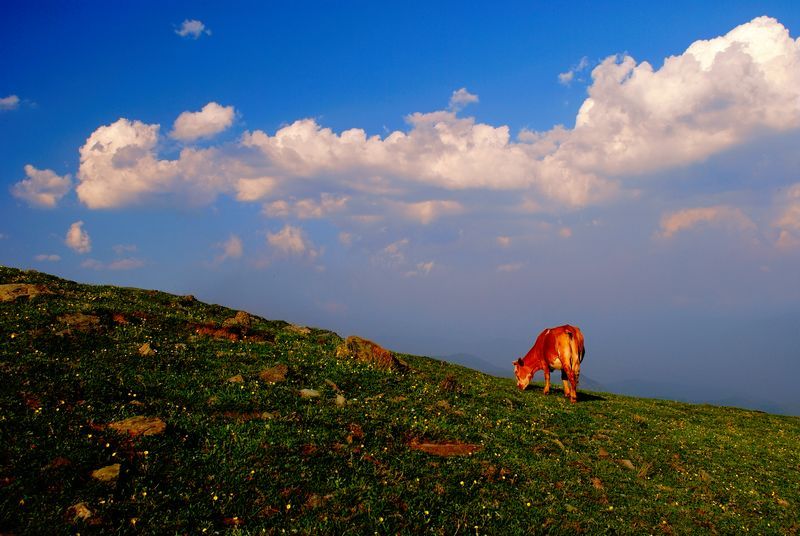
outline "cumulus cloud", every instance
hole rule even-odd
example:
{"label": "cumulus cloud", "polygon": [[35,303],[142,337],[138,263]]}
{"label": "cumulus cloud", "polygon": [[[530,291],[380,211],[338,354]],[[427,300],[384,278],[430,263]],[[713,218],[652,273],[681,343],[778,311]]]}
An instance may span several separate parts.
{"label": "cumulus cloud", "polygon": [[576,118],[576,124],[552,155],[563,162],[568,170],[591,170],[605,175],[624,176],[645,173],[698,161],[752,138],[765,131],[783,131],[800,126],[800,44],[791,38],[787,29],[771,17],[759,17],[715,39],[696,41],[683,54],[667,58],[659,70],[646,62],[638,63],[630,56],[608,57],[593,69],[589,93]]}
{"label": "cumulus cloud", "polygon": [[736,229],[742,231],[754,230],[756,227],[754,222],[738,208],[724,205],[703,207],[684,209],[666,214],[662,217],[659,230],[656,236],[665,239],[671,238],[676,234],[704,224]]}
{"label": "cumulus cloud", "polygon": [[281,230],[276,233],[267,233],[267,242],[270,247],[281,255],[291,257],[305,257],[311,259],[316,258],[320,253],[306,236],[302,228],[297,227],[287,224]]}
{"label": "cumulus cloud", "polygon": [[206,28],[205,24],[198,20],[192,19],[185,19],[180,28],[176,29],[175,33],[180,36],[186,38],[197,39],[203,35],[211,35],[210,29]]}
{"label": "cumulus cloud", "polygon": [[571,67],[568,71],[558,74],[558,80],[562,85],[569,86],[572,82],[575,76],[580,73],[584,71],[589,65],[588,57],[584,56],[580,60],[577,64]]}
{"label": "cumulus cloud", "polygon": [[68,247],[81,254],[88,253],[91,249],[91,242],[88,233],[82,228],[83,224],[83,221],[76,221],[69,228],[65,238],[65,243]]}
{"label": "cumulus cloud", "polygon": [[185,147],[177,160],[162,160],[157,157],[156,148],[159,138],[159,125],[132,121],[123,118],[95,130],[80,149],[79,183],[76,189],[79,199],[91,209],[106,209],[141,203],[159,194],[177,196],[180,202],[200,204],[211,202],[220,192],[233,190],[232,181],[226,179],[237,170],[227,171],[226,166],[235,167],[235,163],[222,160],[217,149],[197,150]]}
{"label": "cumulus cloud", "polygon": [[0,98],[0,111],[8,111],[17,109],[19,107],[20,101],[19,97],[16,95],[8,95],[10,96]]}
{"label": "cumulus cloud", "polygon": [[174,123],[170,136],[175,139],[186,142],[213,136],[229,128],[233,123],[235,111],[233,106],[222,106],[215,102],[210,102],[197,112],[186,111],[180,114]]}
{"label": "cumulus cloud", "polygon": [[215,244],[216,248],[221,249],[221,254],[216,258],[216,262],[221,262],[228,259],[237,259],[242,257],[243,253],[243,245],[241,240],[236,234],[231,234],[228,239],[222,242]]}
{"label": "cumulus cloud", "polygon": [[46,262],[57,262],[61,260],[60,256],[56,254],[39,254],[34,257],[35,261]]}
{"label": "cumulus cloud", "polygon": [[27,177],[13,186],[11,191],[14,196],[24,200],[32,206],[48,208],[54,208],[61,199],[68,193],[72,186],[72,180],[70,175],[59,176],[53,171],[48,169],[40,170],[31,165],[25,165],[24,170]]}
{"label": "cumulus cloud", "polygon": [[466,90],[466,88],[460,88],[452,93],[449,103],[449,108],[455,111],[463,109],[466,106],[472,103],[478,103],[479,99],[478,95],[473,94]]}

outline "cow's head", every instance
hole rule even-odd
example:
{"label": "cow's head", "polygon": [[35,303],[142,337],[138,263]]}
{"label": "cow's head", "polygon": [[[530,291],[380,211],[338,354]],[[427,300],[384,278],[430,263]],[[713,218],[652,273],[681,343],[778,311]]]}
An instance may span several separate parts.
{"label": "cow's head", "polygon": [[534,371],[532,366],[526,366],[522,358],[519,358],[513,362],[518,389],[522,390],[526,389],[531,380]]}

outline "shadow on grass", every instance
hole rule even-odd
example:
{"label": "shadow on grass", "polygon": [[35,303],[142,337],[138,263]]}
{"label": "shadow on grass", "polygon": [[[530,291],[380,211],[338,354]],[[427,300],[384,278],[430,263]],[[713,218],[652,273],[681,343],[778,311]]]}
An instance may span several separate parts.
{"label": "shadow on grass", "polygon": [[[598,394],[594,394],[578,390],[578,402],[588,402],[605,401],[606,399]],[[537,391],[541,394],[545,385],[537,383],[530,383],[526,389],[526,391]],[[546,396],[556,396],[563,397],[563,388],[556,387],[551,384],[550,394]]]}

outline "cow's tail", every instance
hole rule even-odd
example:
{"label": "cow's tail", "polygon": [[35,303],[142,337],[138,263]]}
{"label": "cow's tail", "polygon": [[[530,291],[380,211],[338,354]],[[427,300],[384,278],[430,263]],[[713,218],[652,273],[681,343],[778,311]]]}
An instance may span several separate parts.
{"label": "cow's tail", "polygon": [[579,362],[582,362],[583,358],[585,354],[584,339],[581,331],[577,328],[570,326],[565,330],[568,335],[571,341],[571,348],[573,352],[573,355],[578,357]]}

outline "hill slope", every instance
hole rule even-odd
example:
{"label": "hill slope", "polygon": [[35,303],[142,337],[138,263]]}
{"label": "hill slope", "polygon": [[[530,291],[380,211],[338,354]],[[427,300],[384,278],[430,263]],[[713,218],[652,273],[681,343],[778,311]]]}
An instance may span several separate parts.
{"label": "hill slope", "polygon": [[195,300],[153,291],[81,285],[39,273],[0,267],[0,285],[25,284],[0,288],[0,533],[210,533],[227,531],[353,534],[431,531],[439,534],[610,531],[619,533],[716,531],[720,532],[797,533],[799,524],[800,420],[742,410],[582,392],[579,403],[572,406],[558,394],[543,397],[540,386],[520,393],[513,382],[428,358],[398,355],[410,368],[386,369],[335,354],[342,341],[336,334],[253,317]]}

